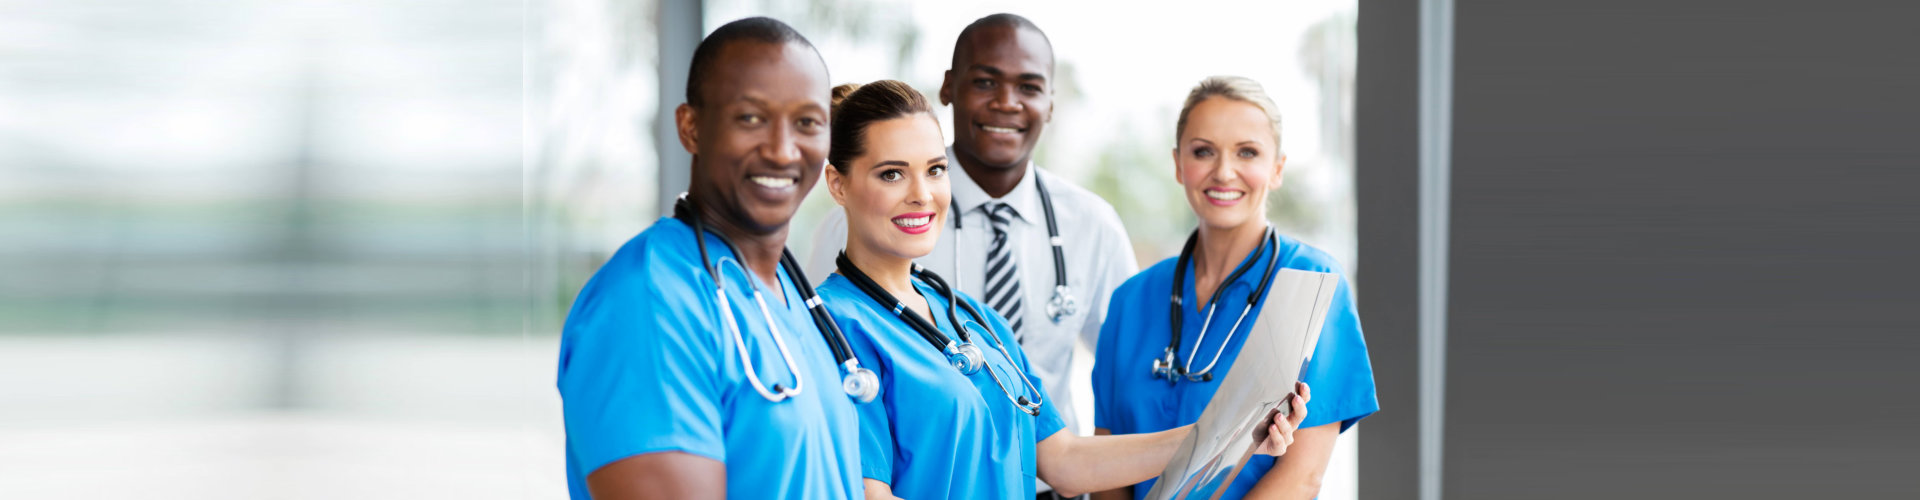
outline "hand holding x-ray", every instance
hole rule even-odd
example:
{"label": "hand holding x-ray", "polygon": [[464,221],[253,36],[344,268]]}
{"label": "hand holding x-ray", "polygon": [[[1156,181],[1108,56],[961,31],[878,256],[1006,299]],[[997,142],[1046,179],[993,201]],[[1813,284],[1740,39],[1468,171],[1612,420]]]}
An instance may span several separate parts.
{"label": "hand holding x-ray", "polygon": [[1150,499],[1217,498],[1254,454],[1281,455],[1292,443],[1292,432],[1305,420],[1309,389],[1299,380],[1310,360],[1340,277],[1333,274],[1287,269],[1277,272],[1259,315],[1229,372],[1199,418],[1146,497]]}
{"label": "hand holding x-ray", "polygon": [[1294,392],[1286,397],[1287,403],[1269,411],[1266,428],[1255,432],[1253,438],[1259,443],[1253,451],[1255,455],[1283,456],[1294,440],[1293,434],[1307,415],[1305,404],[1311,400],[1310,389],[1305,382],[1296,382]]}

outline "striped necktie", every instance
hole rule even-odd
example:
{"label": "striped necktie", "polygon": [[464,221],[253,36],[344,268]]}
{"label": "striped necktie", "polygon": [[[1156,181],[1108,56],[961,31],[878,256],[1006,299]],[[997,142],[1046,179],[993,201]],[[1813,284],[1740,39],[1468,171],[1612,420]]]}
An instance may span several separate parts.
{"label": "striped necktie", "polygon": [[1003,202],[989,202],[985,208],[991,223],[992,237],[986,260],[986,302],[1007,320],[1012,329],[1017,343],[1023,343],[1023,295],[1019,275],[1019,270],[1009,238],[1008,225],[1015,213],[1013,207]]}

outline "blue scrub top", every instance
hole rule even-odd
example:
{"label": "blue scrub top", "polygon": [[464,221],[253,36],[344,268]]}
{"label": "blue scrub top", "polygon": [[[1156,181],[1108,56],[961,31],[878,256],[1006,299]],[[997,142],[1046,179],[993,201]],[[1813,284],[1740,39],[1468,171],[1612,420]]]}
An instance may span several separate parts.
{"label": "blue scrub top", "polygon": [[[790,276],[780,271],[780,289],[760,286],[771,315],[804,379],[801,394],[777,403],[764,399],[747,381],[733,339],[720,321],[737,321],[758,377],[765,386],[796,384],[774,343],[768,325],[749,293],[754,279],[729,264],[721,268],[732,310],[719,310],[713,279],[701,263],[691,227],[676,219],[664,217],[618,250],[581,290],[565,323],[558,368],[558,388],[563,400],[569,486],[573,500],[590,499],[585,476],[609,463],[646,452],[683,452],[725,462],[727,494],[732,498],[856,498],[864,495],[859,472],[858,416],[850,399],[840,389],[841,378],[834,357],[809,316]],[[734,255],[716,236],[705,234],[708,253],[715,262]]]}
{"label": "blue scrub top", "polygon": [[[1169,303],[1177,257],[1164,260],[1124,282],[1113,294],[1097,349],[1092,380],[1095,398],[1095,425],[1117,434],[1156,432],[1196,422],[1231,368],[1263,304],[1257,304],[1233,336],[1214,371],[1215,376],[1211,382],[1194,382],[1183,378],[1176,384],[1151,376],[1152,361],[1162,357],[1169,341]],[[1279,263],[1282,268],[1342,274],[1315,350],[1302,378],[1313,392],[1302,429],[1340,421],[1341,432],[1379,409],[1374,381],[1357,312],[1348,284],[1333,258],[1322,251],[1282,235],[1278,239]],[[1254,267],[1228,285],[1193,367],[1200,370],[1227,337],[1226,332],[1265,272],[1269,248],[1248,256]],[[1178,362],[1184,365],[1200,332],[1207,311],[1191,309],[1202,300],[1194,295],[1194,271],[1189,266],[1182,287],[1182,303],[1186,305]],[[1275,463],[1274,457],[1256,454],[1230,484],[1222,498],[1242,498]],[[1144,498],[1154,482],[1153,478],[1134,486],[1135,498]]]}
{"label": "blue scrub top", "polygon": [[[1044,402],[1037,417],[1018,410],[983,369],[969,376],[958,371],[902,318],[885,309],[845,277],[834,273],[817,290],[844,331],[861,362],[878,373],[882,387],[875,403],[859,406],[863,476],[889,484],[896,497],[915,499],[987,499],[1034,498],[1036,491],[1036,443],[1065,428],[1051,401]],[[1044,392],[1042,381],[1028,370],[1028,358],[1015,342],[1007,322],[987,306],[961,293],[957,297],[981,312],[988,325],[1006,343],[1011,359],[1024,371],[1035,389]],[[1001,354],[984,332],[972,330],[974,343],[1016,396],[1026,390]],[[937,328],[949,338],[958,338],[946,314],[947,300],[916,278],[915,286],[927,301]],[[976,328],[963,308],[956,313],[971,330]]]}

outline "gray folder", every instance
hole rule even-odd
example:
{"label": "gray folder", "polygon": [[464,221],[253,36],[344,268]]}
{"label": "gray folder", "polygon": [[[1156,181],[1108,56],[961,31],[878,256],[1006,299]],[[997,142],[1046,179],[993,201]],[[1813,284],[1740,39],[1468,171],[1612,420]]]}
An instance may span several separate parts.
{"label": "gray folder", "polygon": [[1236,475],[1243,469],[1257,444],[1255,434],[1262,431],[1270,415],[1290,413],[1288,399],[1312,355],[1340,277],[1334,274],[1285,269],[1277,273],[1260,313],[1232,367],[1191,432],[1181,444],[1146,497],[1151,500],[1219,498]]}

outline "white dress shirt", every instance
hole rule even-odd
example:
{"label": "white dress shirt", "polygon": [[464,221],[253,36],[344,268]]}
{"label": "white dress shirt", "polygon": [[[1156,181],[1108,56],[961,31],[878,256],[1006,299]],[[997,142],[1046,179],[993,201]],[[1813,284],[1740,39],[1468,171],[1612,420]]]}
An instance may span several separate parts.
{"label": "white dress shirt", "polygon": [[[1052,404],[1072,432],[1082,435],[1069,385],[1075,339],[1084,342],[1090,353],[1097,344],[1111,292],[1138,270],[1131,243],[1116,211],[1098,195],[1029,164],[1027,174],[1010,192],[998,199],[990,198],[955,161],[948,170],[954,204],[932,253],[915,261],[944,278],[963,293],[984,301],[985,261],[993,230],[983,206],[990,201],[1007,202],[1017,213],[1008,228],[1022,280],[1025,350],[1034,372],[1044,382],[1048,406]],[[1047,315],[1047,305],[1053,297],[1056,279],[1054,261],[1036,178],[1047,186],[1063,245],[1066,273],[1078,311],[1056,323]],[[807,275],[825,277],[835,269],[834,259],[846,243],[846,220],[843,210],[831,209],[819,227],[803,269]],[[961,229],[954,229],[954,217],[960,217]]]}

